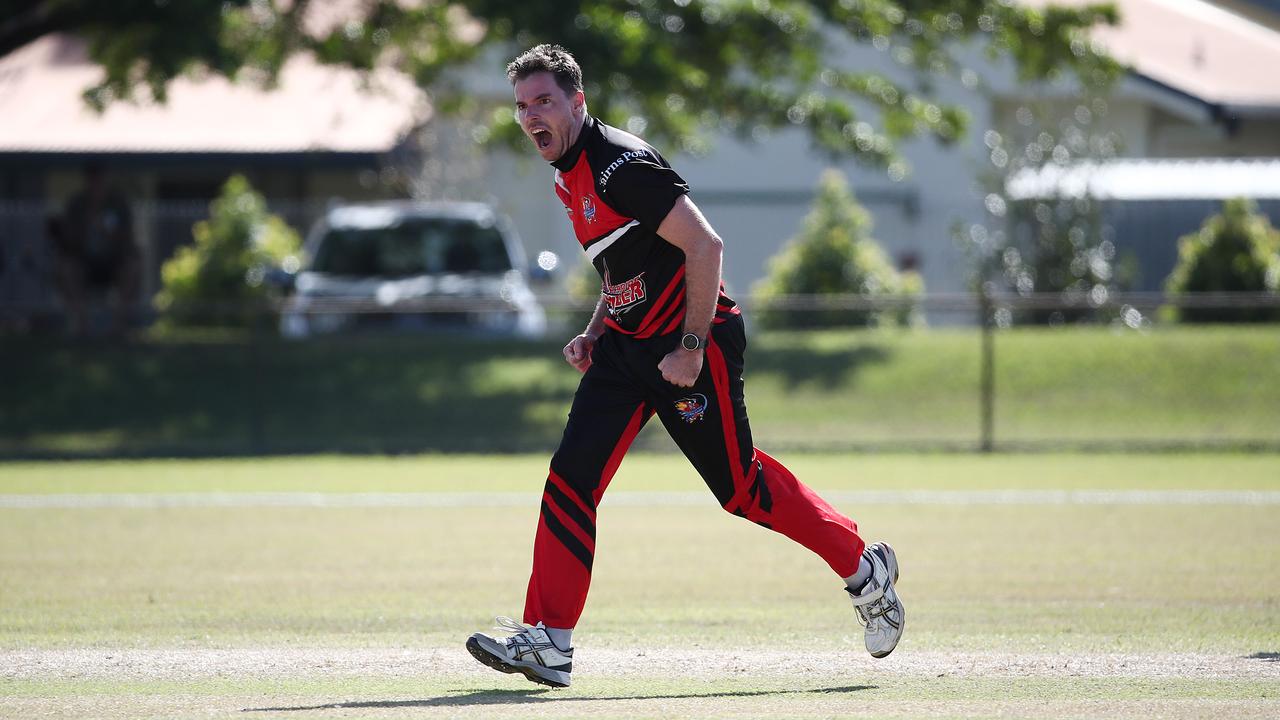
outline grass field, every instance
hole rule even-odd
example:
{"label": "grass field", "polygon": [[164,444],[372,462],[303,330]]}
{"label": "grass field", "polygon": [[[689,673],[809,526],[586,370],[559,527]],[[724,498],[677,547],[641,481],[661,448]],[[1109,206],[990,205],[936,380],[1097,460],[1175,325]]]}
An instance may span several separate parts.
{"label": "grass field", "polygon": [[858,521],[865,536],[892,540],[900,557],[909,628],[897,652],[881,662],[867,657],[847,602],[825,564],[778,536],[722,512],[678,456],[635,454],[626,460],[601,508],[595,582],[576,640],[574,688],[554,692],[478,666],[461,647],[466,635],[521,609],[545,456],[427,456],[388,458],[305,457],[258,460],[32,463],[0,465],[0,717],[206,718],[453,717],[1277,717],[1280,703],[1280,456],[1220,454],[1096,455],[796,455],[788,465]]}
{"label": "grass field", "polygon": [[[106,346],[17,341],[0,344],[0,371],[9,393],[0,408],[0,456],[75,453],[205,454],[295,452],[543,451],[558,440],[578,375],[561,360],[559,340],[528,342],[414,336],[339,338],[292,344],[266,339],[254,346],[228,341],[143,343]],[[1144,334],[1100,328],[1021,328],[1000,332],[995,343],[995,441],[1006,444],[1229,444],[1280,446],[1280,325],[1221,327],[1162,327]],[[839,449],[894,446],[973,447],[980,440],[979,337],[973,328],[909,331],[840,331],[752,335],[745,372],[753,429],[761,444],[773,448]],[[640,447],[670,448],[664,434],[645,430]]]}

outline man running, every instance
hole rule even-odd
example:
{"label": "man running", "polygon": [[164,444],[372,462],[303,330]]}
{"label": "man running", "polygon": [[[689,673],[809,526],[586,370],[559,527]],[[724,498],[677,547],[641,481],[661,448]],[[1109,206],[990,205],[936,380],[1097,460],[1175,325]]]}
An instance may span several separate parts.
{"label": "man running", "polygon": [[597,507],[626,450],[645,422],[655,414],[725,510],[783,534],[818,554],[844,582],[873,657],[886,657],[895,647],[903,631],[904,610],[895,590],[899,567],[893,550],[886,542],[866,546],[850,520],[797,480],[782,464],[753,446],[743,395],[744,324],[738,306],[725,294],[721,279],[722,242],[688,195],[689,187],[653,147],[588,115],[580,68],[570,53],[560,46],[543,44],[524,52],[506,67],[513,86],[518,122],[541,156],[554,167],[555,192],[564,205],[579,243],[602,277],[602,294],[588,327],[563,348],[566,361],[583,373],[559,448],[553,456],[543,496],[522,623],[499,617],[506,638],[474,633],[465,644],[476,660],[502,672],[523,674],[531,681],[556,687],[570,686],[573,651],[570,637],[584,607],[593,563]]}

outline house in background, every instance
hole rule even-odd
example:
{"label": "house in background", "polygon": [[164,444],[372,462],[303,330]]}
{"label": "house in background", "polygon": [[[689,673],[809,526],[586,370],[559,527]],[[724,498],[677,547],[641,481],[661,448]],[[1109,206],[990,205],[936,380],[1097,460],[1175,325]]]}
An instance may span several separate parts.
{"label": "house in background", "polygon": [[[245,172],[274,208],[302,230],[330,199],[370,199],[406,193],[393,174],[456,175],[463,162],[445,138],[431,155],[412,148],[431,113],[424,94],[402,77],[377,75],[369,93],[355,74],[295,57],[272,93],[214,78],[177,80],[164,107],[113,104],[100,118],[84,107],[80,94],[101,76],[76,40],[49,36],[0,61],[0,261],[0,302],[52,303],[43,224],[77,190],[85,161],[100,160],[138,208],[138,235],[148,263],[148,290],[154,290],[160,261],[189,240],[191,222],[204,216],[207,202],[231,172]],[[1122,153],[1105,174],[1117,246],[1139,256],[1141,289],[1158,289],[1176,256],[1176,240],[1214,211],[1226,184],[1206,182],[1216,172],[1235,178],[1279,221],[1280,188],[1270,181],[1280,150],[1280,18],[1270,0],[1117,0],[1123,25],[1097,31],[1096,39],[1130,67],[1095,124],[1123,137]],[[724,272],[732,293],[743,300],[767,270],[768,261],[799,228],[823,168],[842,169],[876,221],[874,235],[899,264],[920,270],[931,293],[965,290],[969,261],[953,239],[954,228],[989,222],[981,179],[993,170],[984,130],[1015,134],[1021,107],[1055,104],[1068,114],[1079,104],[1070,85],[1020,86],[1008,62],[991,63],[975,48],[960,50],[968,81],[938,87],[939,99],[965,107],[972,118],[970,133],[952,148],[925,139],[902,146],[913,172],[900,179],[813,151],[800,131],[763,132],[751,143],[727,136],[712,137],[711,152],[699,158],[666,153],[693,187],[693,196],[729,245]],[[492,202],[516,222],[530,258],[550,248],[574,264],[581,253],[551,188],[551,171],[533,152],[498,151],[469,164],[470,182],[455,186],[455,196]],[[465,83],[484,104],[509,107],[512,95],[502,70],[508,57],[495,51],[465,74]],[[910,79],[890,54],[861,44],[842,49],[844,64]],[[1052,171],[1012,189],[1025,193],[1054,192]],[[443,133],[469,136],[465,119],[431,123]],[[933,317],[935,323],[970,319]]]}
{"label": "house in background", "polygon": [[[1280,74],[1280,2],[1235,0],[1213,3],[1196,0],[1120,0],[1124,23],[1118,28],[1099,29],[1095,35],[1112,56],[1133,68],[1110,102],[1107,123],[1124,141],[1120,157],[1106,162],[1050,166],[1010,178],[1009,195],[1015,199],[1089,196],[1099,200],[1105,222],[1112,228],[1119,249],[1136,260],[1135,290],[1158,292],[1177,261],[1177,239],[1199,227],[1205,218],[1220,211],[1223,200],[1243,196],[1256,199],[1260,210],[1275,222],[1280,220]],[[1012,123],[1018,98],[998,99],[997,128],[1008,130]],[[1070,112],[1072,98],[1050,99],[1064,113]]]}
{"label": "house in background", "polygon": [[388,156],[397,151],[412,130],[431,116],[425,94],[404,77],[388,73],[363,79],[356,72],[322,65],[307,57],[291,58],[273,91],[216,77],[177,79],[170,85],[167,104],[114,102],[99,116],[82,100],[82,93],[101,79],[102,70],[89,61],[83,40],[52,34],[0,59],[0,187],[0,302],[46,307],[54,304],[51,275],[53,265],[45,225],[83,185],[86,165],[102,167],[108,186],[128,200],[134,215],[134,234],[144,259],[144,298],[157,288],[159,266],[178,245],[191,242],[191,223],[207,216],[207,205],[232,173],[244,173],[269,200],[273,210],[303,230],[332,198],[369,199],[397,195],[398,183],[387,183]]}

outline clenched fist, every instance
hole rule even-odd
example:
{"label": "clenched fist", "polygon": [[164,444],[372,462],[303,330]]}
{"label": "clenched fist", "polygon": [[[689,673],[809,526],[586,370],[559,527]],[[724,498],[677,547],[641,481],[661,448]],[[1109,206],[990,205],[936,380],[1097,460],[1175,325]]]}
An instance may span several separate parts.
{"label": "clenched fist", "polygon": [[692,387],[700,374],[703,364],[704,353],[700,350],[691,351],[678,347],[663,358],[658,366],[663,378],[668,382],[679,387]]}
{"label": "clenched fist", "polygon": [[567,362],[580,372],[584,373],[591,366],[591,354],[598,337],[583,333],[573,338],[563,349],[563,353]]}

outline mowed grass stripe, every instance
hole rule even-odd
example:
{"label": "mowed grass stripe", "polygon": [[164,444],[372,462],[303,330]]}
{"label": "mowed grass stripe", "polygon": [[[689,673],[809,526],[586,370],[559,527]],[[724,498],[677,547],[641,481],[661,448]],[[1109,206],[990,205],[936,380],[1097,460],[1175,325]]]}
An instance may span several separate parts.
{"label": "mowed grass stripe", "polygon": [[[225,507],[362,508],[393,507],[524,507],[536,505],[540,499],[535,493],[494,492],[334,493],[275,492],[249,493],[204,492],[200,493],[85,493],[0,495],[0,509],[20,509]],[[1081,490],[1006,490],[914,491],[830,491],[822,493],[828,501],[860,505],[1223,505],[1261,506],[1280,505],[1280,491],[1176,490],[1085,491]],[[604,501],[611,505],[636,507],[701,506],[713,501],[707,492],[621,492],[607,495]]]}
{"label": "mowed grass stripe", "polygon": [[[538,512],[532,507],[502,511],[489,508],[296,508],[50,509],[0,512],[0,648],[242,647],[296,645],[312,647],[448,647],[491,625],[494,614],[517,615],[523,603]],[[1277,506],[1011,506],[869,505],[846,507],[866,538],[891,540],[902,564],[901,591],[910,613],[903,651],[1198,652],[1246,656],[1280,649],[1280,542]],[[856,648],[858,629],[846,597],[826,564],[784,538],[722,512],[711,499],[695,507],[602,507],[594,582],[579,636],[584,647],[752,646],[803,651]]]}
{"label": "mowed grass stripe", "polygon": [[[540,496],[553,444],[544,453],[517,455],[313,456],[195,460],[137,460],[9,463],[0,465],[0,494],[248,492],[509,492]],[[1214,453],[1161,453],[1139,454],[1089,453],[1017,454],[926,453],[909,454],[785,453],[777,456],[806,484],[821,491],[922,490],[1280,490],[1280,454]],[[702,492],[705,487],[687,460],[678,454],[632,452],[625,458],[610,486],[609,496],[625,491]]]}
{"label": "mowed grass stripe", "polygon": [[[1140,653],[916,651],[904,650],[882,660],[869,658],[858,645],[841,650],[783,650],[758,647],[580,647],[574,662],[577,679],[660,676],[715,679],[745,674],[763,678],[821,678],[866,673],[882,676],[962,677],[1186,679],[1195,680],[1280,680],[1280,665],[1267,652],[1250,656],[1194,652]],[[470,676],[497,677],[465,653],[460,642],[446,647],[346,648],[302,647],[202,648],[101,648],[0,650],[0,666],[5,667],[4,678],[9,681],[110,679],[117,681],[252,677],[257,678]]]}

